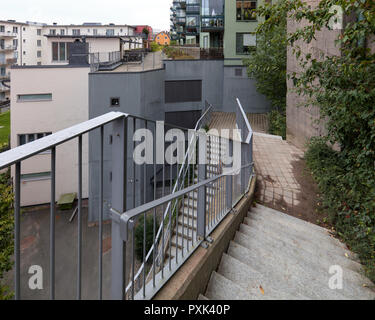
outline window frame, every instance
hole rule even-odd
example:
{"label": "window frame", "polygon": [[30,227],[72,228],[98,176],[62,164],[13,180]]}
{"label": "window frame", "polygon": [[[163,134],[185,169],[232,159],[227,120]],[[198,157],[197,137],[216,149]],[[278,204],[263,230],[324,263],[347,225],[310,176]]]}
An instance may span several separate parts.
{"label": "window frame", "polygon": [[[246,19],[244,17],[244,10],[245,12],[244,3],[246,2],[255,3],[255,8],[253,9],[247,9],[250,10],[256,10],[258,6],[258,0],[236,0],[236,22],[257,22],[258,20],[256,15],[254,18],[250,18]],[[237,5],[239,3],[241,3],[241,7],[240,20],[239,17]],[[251,12],[250,15],[251,16],[252,16]]]}
{"label": "window frame", "polygon": [[[39,93],[37,94],[17,94],[17,103],[38,102],[49,101],[53,101],[53,97],[52,93]],[[39,99],[32,99],[26,100],[20,99],[20,97],[24,97],[27,96],[38,96],[41,98]],[[42,96],[48,96],[48,98],[42,98]]]}

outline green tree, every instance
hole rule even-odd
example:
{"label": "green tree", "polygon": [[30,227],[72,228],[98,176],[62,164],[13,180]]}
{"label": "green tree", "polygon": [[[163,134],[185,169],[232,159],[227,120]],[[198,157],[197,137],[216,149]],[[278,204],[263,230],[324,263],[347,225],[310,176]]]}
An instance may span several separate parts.
{"label": "green tree", "polygon": [[10,183],[10,176],[9,172],[0,175],[0,300],[5,299],[10,299],[12,296],[8,288],[4,286],[2,282],[4,276],[7,271],[11,270],[13,263],[11,259],[14,250],[13,237],[14,220],[13,217],[13,194],[12,187]]}
{"label": "green tree", "polygon": [[[286,78],[287,46],[286,19],[286,15],[279,15],[277,20],[273,18],[272,23],[264,24],[260,24],[256,31],[257,39],[257,48],[251,53],[249,58],[244,60],[244,65],[246,65],[249,77],[256,79],[256,87],[258,92],[266,96],[273,106],[270,115],[270,133],[280,135],[286,138],[286,99],[287,87]],[[265,17],[266,9],[271,6],[266,3],[265,7],[260,7],[257,11],[257,15],[261,17]]]}

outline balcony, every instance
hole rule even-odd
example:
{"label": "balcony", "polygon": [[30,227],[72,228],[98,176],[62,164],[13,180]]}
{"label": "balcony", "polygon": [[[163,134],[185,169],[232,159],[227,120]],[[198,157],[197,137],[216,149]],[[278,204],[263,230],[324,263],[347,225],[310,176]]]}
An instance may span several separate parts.
{"label": "balcony", "polygon": [[206,32],[215,31],[220,31],[224,30],[224,17],[220,16],[221,17],[211,17],[204,16],[201,20],[201,27],[202,31],[208,31]]}
{"label": "balcony", "polygon": [[11,45],[13,46],[8,46],[0,47],[0,52],[4,52],[13,51],[17,50],[17,46],[15,46]]}
{"label": "balcony", "polygon": [[186,23],[186,17],[177,17],[176,20],[176,24],[179,25],[185,25]]}
{"label": "balcony", "polygon": [[[151,300],[201,246],[207,248],[207,243],[214,240],[209,237],[225,219],[237,215],[234,209],[242,201],[246,201],[246,196],[254,177],[252,153],[252,131],[242,107],[237,111],[237,127],[243,129],[240,136],[226,138],[208,134],[202,129],[209,125],[213,107],[207,103],[193,131],[119,112],[111,112],[68,128],[0,154],[0,170],[14,165],[13,171],[15,232],[13,280],[16,300],[24,298],[22,289],[28,288],[29,277],[25,277],[25,265],[40,265],[40,255],[46,262],[46,271],[50,275],[47,289],[35,294],[41,299],[80,299],[84,298],[103,299],[103,291],[111,287],[111,298],[117,300]],[[44,213],[43,224],[38,232],[46,241],[34,243],[32,249],[38,256],[28,255],[28,248],[21,247],[21,230],[25,230],[38,215],[21,219],[22,172],[24,160],[49,150],[50,166],[50,206]],[[78,228],[68,224],[56,207],[56,187],[65,173],[56,164],[63,160],[60,147],[67,144],[76,151],[77,159],[71,165],[78,179],[71,187],[76,188],[78,201],[75,221]],[[93,181],[98,188],[98,207],[97,228],[92,228],[89,235],[85,225],[82,194],[83,172],[83,142],[87,134],[98,149],[98,156],[91,159],[94,163],[91,178],[98,177],[98,181]],[[142,165],[132,160],[135,149],[141,142],[134,142],[134,132],[141,128],[151,131],[152,161]],[[170,129],[179,130],[184,147],[183,157],[175,167],[158,156],[159,151],[164,159],[163,146],[168,147],[173,144],[167,136]],[[141,240],[143,249],[136,254],[135,233],[145,234],[151,224],[153,229],[151,241]],[[233,159],[242,159],[242,163],[232,164],[232,168],[223,166],[224,154],[233,154]],[[159,198],[156,193],[160,175],[164,178]],[[104,190],[105,183],[110,183],[109,202],[104,200],[108,190]],[[96,284],[83,295],[84,283]],[[113,174],[110,181],[105,178],[109,168]],[[105,217],[104,209],[110,207],[110,215]],[[146,196],[150,190],[153,196],[148,200]],[[104,232],[110,242],[104,242]],[[110,243],[110,255],[105,254]],[[142,198],[141,202],[136,201],[136,197]],[[141,216],[146,223],[141,223]]]}
{"label": "balcony", "polygon": [[10,90],[10,88],[3,85],[0,85],[0,92],[3,93],[11,91]]}
{"label": "balcony", "polygon": [[17,33],[9,32],[9,31],[7,32],[3,31],[5,32],[0,32],[0,38],[14,38],[18,37],[18,34]]}
{"label": "balcony", "polygon": [[6,73],[8,74],[0,74],[0,81],[9,80],[10,80],[10,73]]}
{"label": "balcony", "polygon": [[187,5],[186,10],[186,14],[200,14],[200,6],[198,5]]}
{"label": "balcony", "polygon": [[15,58],[8,58],[10,59],[6,59],[6,64],[8,65],[12,65],[17,63],[17,59]]}

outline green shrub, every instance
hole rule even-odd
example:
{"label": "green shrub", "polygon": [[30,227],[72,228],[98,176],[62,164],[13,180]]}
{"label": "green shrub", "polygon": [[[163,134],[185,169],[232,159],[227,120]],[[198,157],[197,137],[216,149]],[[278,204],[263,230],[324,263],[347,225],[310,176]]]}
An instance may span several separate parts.
{"label": "green shrub", "polygon": [[0,175],[0,300],[5,299],[10,299],[12,296],[8,288],[3,285],[2,281],[5,273],[12,269],[13,263],[11,259],[14,251],[13,232],[14,228],[13,207],[13,193],[12,186],[10,182],[10,175],[9,171],[6,173]]}
{"label": "green shrub", "polygon": [[283,113],[276,111],[278,110],[274,110],[269,113],[269,125],[270,123],[269,132],[270,134],[275,135],[282,136],[284,140],[285,138],[286,140],[286,115]]}
{"label": "green shrub", "polygon": [[364,264],[367,275],[372,281],[375,281],[375,176],[374,169],[363,166],[351,166],[343,152],[338,152],[329,147],[324,139],[320,138],[315,138],[310,141],[305,157],[308,165],[320,189],[321,197],[322,209],[329,214],[330,221],[335,227],[337,233],[348,245],[353,251],[358,253],[362,263]]}
{"label": "green shrub", "polygon": [[162,50],[162,46],[161,46],[155,42],[152,42],[151,45],[151,51],[154,52],[160,51]]}
{"label": "green shrub", "polygon": [[[139,261],[143,261],[143,254],[144,232],[144,215],[142,214],[139,219],[136,226],[135,231],[135,250],[136,256]],[[146,255],[151,248],[153,244],[154,221],[153,216],[152,214],[148,214],[146,218]],[[159,228],[157,221],[156,222],[156,233],[158,230],[158,226]]]}

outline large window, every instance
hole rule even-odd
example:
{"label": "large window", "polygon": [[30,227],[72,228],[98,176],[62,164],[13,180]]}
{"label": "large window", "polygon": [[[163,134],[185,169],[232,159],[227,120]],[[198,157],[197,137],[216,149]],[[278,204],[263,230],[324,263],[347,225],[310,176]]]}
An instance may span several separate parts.
{"label": "large window", "polygon": [[195,27],[199,25],[198,22],[198,16],[189,16],[188,15],[187,20],[186,22],[188,27]]}
{"label": "large window", "polygon": [[6,26],[2,25],[0,27],[0,32],[5,32],[5,27]]}
{"label": "large window", "polygon": [[17,101],[20,102],[25,102],[42,101],[51,101],[52,99],[52,94],[50,93],[48,94],[25,94],[17,95]]}
{"label": "large window", "polygon": [[106,35],[109,36],[114,36],[114,29],[107,29],[106,31]]}
{"label": "large window", "polygon": [[80,29],[73,29],[72,32],[73,35],[78,36],[80,35]]}
{"label": "large window", "polygon": [[256,17],[254,13],[257,6],[257,1],[236,0],[236,17],[237,21],[252,21],[256,20]]}
{"label": "large window", "polygon": [[202,99],[202,80],[185,80],[181,81],[165,81],[165,102],[168,103],[191,102],[200,102]]}
{"label": "large window", "polygon": [[202,0],[202,16],[220,16],[224,15],[224,0]]}
{"label": "large window", "polygon": [[69,57],[69,48],[68,43],[64,42],[53,42],[52,45],[52,60],[56,62],[64,62],[68,61]]}
{"label": "large window", "polygon": [[241,55],[247,55],[251,53],[252,51],[256,50],[256,36],[255,34],[243,33],[237,33],[236,36],[236,54]]}

